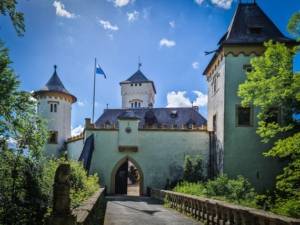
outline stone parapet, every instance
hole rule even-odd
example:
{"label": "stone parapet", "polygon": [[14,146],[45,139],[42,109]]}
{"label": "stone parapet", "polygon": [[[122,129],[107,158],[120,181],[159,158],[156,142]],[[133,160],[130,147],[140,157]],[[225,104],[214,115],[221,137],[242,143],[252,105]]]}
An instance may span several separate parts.
{"label": "stone parapet", "polygon": [[289,225],[300,225],[300,220],[288,217],[277,215],[273,213],[247,207],[237,205],[221,201],[185,194],[175,192],[156,189],[150,188],[151,198],[158,200],[165,204],[171,205],[172,208],[177,210],[183,213],[191,215],[195,219],[208,224],[222,225],[247,224],[268,225],[272,224]]}
{"label": "stone parapet", "polygon": [[[179,131],[183,130],[188,131],[194,130],[192,131],[207,131],[207,126],[203,125],[201,126],[203,127],[199,127],[196,125],[191,125],[193,126],[189,128],[187,125],[182,125],[182,127],[181,127],[176,124],[174,124],[170,125],[170,128],[167,124],[157,125],[159,124],[154,124],[151,126],[150,126],[147,124],[143,124],[143,128],[139,128],[139,130],[168,130]],[[104,124],[100,124],[99,128],[98,126],[97,128],[96,125],[92,123],[91,124],[91,119],[87,118],[86,120],[85,129],[94,130],[116,130],[120,129],[115,125],[117,124],[110,124],[108,125]],[[75,136],[77,137],[73,137],[69,140],[68,138],[68,141],[76,140],[76,138],[82,138]]]}
{"label": "stone parapet", "polygon": [[81,203],[80,204],[77,208],[73,209],[73,213],[77,215],[77,225],[99,224],[101,224],[99,220],[103,220],[105,203],[105,198],[104,200],[105,194],[105,188],[99,188],[94,194],[94,195],[89,198]]}
{"label": "stone parapet", "polygon": [[67,139],[68,142],[77,141],[75,140],[83,139],[84,138],[84,134],[83,133],[76,136],[74,136],[72,137]]}

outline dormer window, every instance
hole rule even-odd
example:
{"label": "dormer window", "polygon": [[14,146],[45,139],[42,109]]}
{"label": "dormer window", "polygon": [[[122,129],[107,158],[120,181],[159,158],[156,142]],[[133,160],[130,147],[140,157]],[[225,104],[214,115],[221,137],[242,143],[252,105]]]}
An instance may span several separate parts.
{"label": "dormer window", "polygon": [[148,124],[148,126],[152,126],[153,124],[157,124],[156,116],[155,115],[153,111],[151,110],[150,110],[146,112],[145,115],[144,120],[145,118],[145,124]]}
{"label": "dormer window", "polygon": [[111,128],[110,127],[111,122],[107,120],[105,123],[105,127],[107,128]]}
{"label": "dormer window", "polygon": [[256,25],[252,26],[248,26],[248,33],[254,35],[258,35],[262,33],[262,26],[260,25]]}
{"label": "dormer window", "polygon": [[188,129],[192,129],[192,127],[195,123],[195,121],[191,119],[189,119],[189,120],[186,124],[188,128]]}
{"label": "dormer window", "polygon": [[173,118],[176,118],[178,115],[177,110],[173,110],[170,115],[172,119]]}

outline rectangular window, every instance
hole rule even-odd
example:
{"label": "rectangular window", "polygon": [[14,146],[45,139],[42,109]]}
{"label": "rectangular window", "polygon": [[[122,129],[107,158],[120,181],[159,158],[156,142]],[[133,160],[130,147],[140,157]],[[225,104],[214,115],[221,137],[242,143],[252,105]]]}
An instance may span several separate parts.
{"label": "rectangular window", "polygon": [[133,103],[135,104],[135,108],[137,108],[137,102]]}
{"label": "rectangular window", "polygon": [[253,106],[245,107],[239,105],[237,106],[236,107],[236,126],[240,126],[249,127],[253,126]]}
{"label": "rectangular window", "polygon": [[134,85],[137,86],[137,84]]}
{"label": "rectangular window", "polygon": [[143,86],[142,85],[140,82],[139,86]]}
{"label": "rectangular window", "polygon": [[138,103],[138,107],[141,107],[141,103]]}
{"label": "rectangular window", "polygon": [[212,94],[214,95],[218,90],[218,81],[219,73],[215,75],[212,82]]}
{"label": "rectangular window", "polygon": [[49,133],[48,144],[57,144],[58,142],[58,132],[56,131],[50,131]]}
{"label": "rectangular window", "polygon": [[213,118],[213,130],[216,131],[217,129],[217,115],[214,115]]}
{"label": "rectangular window", "polygon": [[51,103],[50,106],[50,112],[57,112],[57,104],[55,103]]}
{"label": "rectangular window", "polygon": [[133,103],[131,103],[131,108],[133,108]]}
{"label": "rectangular window", "polygon": [[133,84],[130,85],[133,86]]}

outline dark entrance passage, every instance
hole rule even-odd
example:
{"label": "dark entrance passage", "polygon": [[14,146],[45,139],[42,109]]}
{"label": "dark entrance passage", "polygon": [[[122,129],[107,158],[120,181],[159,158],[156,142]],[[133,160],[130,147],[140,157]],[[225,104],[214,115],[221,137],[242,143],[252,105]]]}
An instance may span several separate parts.
{"label": "dark entrance passage", "polygon": [[119,168],[115,176],[115,194],[127,194],[127,189],[128,171],[128,161],[125,161]]}
{"label": "dark entrance passage", "polygon": [[144,178],[143,173],[139,164],[132,158],[128,156],[127,156],[123,158],[119,160],[119,161],[114,167],[111,173],[111,180],[110,193],[113,194],[118,194],[132,196],[138,196],[145,195],[144,188]]}

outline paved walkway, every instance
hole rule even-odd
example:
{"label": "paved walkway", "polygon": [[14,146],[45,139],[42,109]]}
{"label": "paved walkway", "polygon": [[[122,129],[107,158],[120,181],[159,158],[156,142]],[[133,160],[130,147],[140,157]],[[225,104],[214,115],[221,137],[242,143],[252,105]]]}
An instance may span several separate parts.
{"label": "paved walkway", "polygon": [[177,212],[164,207],[164,206],[155,203],[148,197],[140,196],[136,196],[117,195],[113,196],[106,196],[107,204],[105,219],[104,225],[168,225],[201,225],[201,223],[191,219]]}

